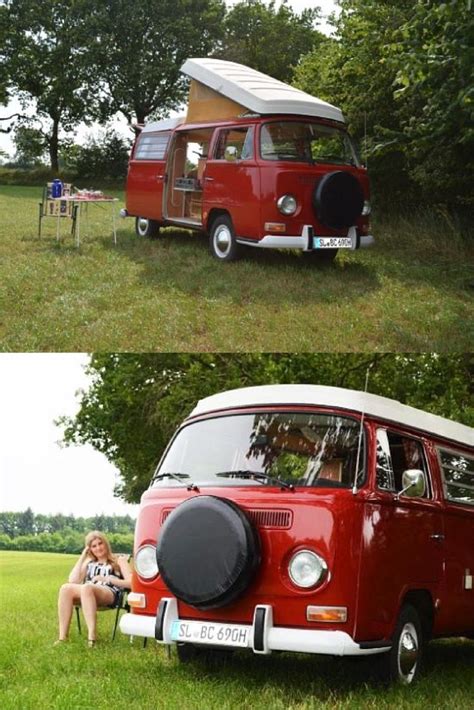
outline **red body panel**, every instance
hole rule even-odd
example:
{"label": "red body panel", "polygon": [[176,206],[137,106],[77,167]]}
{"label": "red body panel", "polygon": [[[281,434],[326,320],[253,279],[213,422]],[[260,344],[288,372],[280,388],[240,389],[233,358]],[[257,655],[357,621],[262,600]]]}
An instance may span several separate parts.
{"label": "red body panel", "polygon": [[144,217],[158,221],[162,221],[163,217],[162,201],[163,195],[164,176],[166,171],[166,160],[136,160],[134,156],[135,150],[134,146],[129,163],[127,179],[126,196],[126,209],[130,215]]}
{"label": "red body panel", "polygon": [[[434,448],[436,444],[450,448],[447,444],[418,432],[405,431],[397,425],[389,428],[418,439],[423,446],[430,474],[430,496],[425,499],[402,497],[376,488],[376,430],[388,425],[366,416],[365,425],[368,448],[366,482],[355,494],[349,489],[306,488],[290,491],[272,487],[202,487],[199,493],[178,487],[149,489],[143,496],[135,537],[135,552],[145,543],[157,544],[164,515],[189,497],[199,495],[214,495],[232,500],[245,511],[269,510],[288,511],[291,519],[285,527],[258,526],[262,549],[262,562],[255,578],[236,602],[217,609],[202,611],[178,601],[179,618],[246,623],[250,625],[256,604],[272,605],[275,626],[347,631],[356,642],[390,640],[405,596],[419,591],[433,601],[433,636],[466,635],[474,634],[474,591],[463,588],[463,578],[467,568],[474,572],[474,509],[466,505],[452,505],[444,500],[439,462]],[[324,557],[330,574],[318,588],[303,591],[290,582],[287,570],[288,561],[297,549],[311,549]],[[146,594],[147,608],[133,612],[155,616],[160,599],[171,595],[160,576],[148,582],[134,574],[133,590]],[[315,623],[306,621],[306,607],[311,604],[321,606],[346,606],[348,611],[347,622],[338,624]],[[306,406],[294,410],[309,411]]]}

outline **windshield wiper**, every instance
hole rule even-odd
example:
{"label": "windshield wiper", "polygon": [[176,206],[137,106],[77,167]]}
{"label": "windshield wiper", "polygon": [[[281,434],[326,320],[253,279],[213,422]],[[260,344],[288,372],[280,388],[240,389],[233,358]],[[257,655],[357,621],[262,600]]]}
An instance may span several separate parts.
{"label": "windshield wiper", "polygon": [[181,479],[189,478],[190,476],[184,473],[163,472],[158,474],[153,477],[153,482],[158,481],[156,480],[167,478],[171,478],[181,483],[189,490],[193,490],[197,491],[199,490],[196,484],[192,483],[186,483]]}
{"label": "windshield wiper", "polygon": [[282,489],[294,490],[294,485],[279,478],[271,476],[263,472],[258,472],[247,470],[234,470],[230,471],[221,472],[214,474],[218,477],[236,478],[263,479],[266,481],[277,483]]}

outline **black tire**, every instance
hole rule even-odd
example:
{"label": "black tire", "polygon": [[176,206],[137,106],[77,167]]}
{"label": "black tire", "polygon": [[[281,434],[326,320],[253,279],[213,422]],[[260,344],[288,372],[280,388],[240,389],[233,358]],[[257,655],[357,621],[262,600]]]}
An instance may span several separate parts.
{"label": "black tire", "polygon": [[424,643],[421,620],[417,611],[411,604],[405,604],[400,613],[392,640],[392,646],[389,652],[382,654],[380,658],[380,674],[383,681],[389,683],[397,683],[403,685],[409,685],[415,682],[419,675],[424,648]]}
{"label": "black tire", "polygon": [[240,247],[236,240],[235,232],[231,218],[227,215],[219,215],[212,223],[210,231],[210,250],[212,255],[220,261],[225,262],[233,261],[239,258],[241,251]]}
{"label": "black tire", "polygon": [[333,263],[338,253],[338,249],[316,249],[310,252],[303,252],[304,258],[308,261],[317,265],[329,265]]}
{"label": "black tire", "polygon": [[335,171],[324,176],[315,188],[313,199],[314,209],[320,223],[332,229],[340,230],[353,226],[362,213],[364,202],[364,194],[359,180],[349,172],[343,171]]}
{"label": "black tire", "polygon": [[160,226],[159,222],[145,218],[141,217],[136,217],[135,224],[135,229],[137,236],[144,238],[157,238],[159,235]]}
{"label": "black tire", "polygon": [[249,585],[260,563],[260,544],[257,531],[242,509],[231,501],[213,496],[200,495],[184,502],[171,513],[162,527],[157,546],[157,561],[163,580],[170,591],[180,600],[198,609],[214,609],[228,605],[242,594]]}

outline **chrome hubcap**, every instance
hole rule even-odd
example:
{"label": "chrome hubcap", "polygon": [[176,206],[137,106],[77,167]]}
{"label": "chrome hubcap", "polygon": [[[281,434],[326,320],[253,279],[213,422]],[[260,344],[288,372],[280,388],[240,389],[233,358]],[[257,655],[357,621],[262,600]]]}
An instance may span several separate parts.
{"label": "chrome hubcap", "polygon": [[231,244],[231,235],[229,229],[225,225],[221,225],[216,231],[214,237],[214,242],[216,251],[219,256],[226,256],[230,250]]}
{"label": "chrome hubcap", "polygon": [[403,627],[399,642],[398,653],[398,663],[400,678],[406,683],[410,683],[414,676],[416,669],[419,653],[418,635],[415,626],[411,623],[406,623]]}
{"label": "chrome hubcap", "polygon": [[148,220],[144,218],[139,218],[138,223],[138,228],[140,233],[143,234],[146,232],[148,225]]}

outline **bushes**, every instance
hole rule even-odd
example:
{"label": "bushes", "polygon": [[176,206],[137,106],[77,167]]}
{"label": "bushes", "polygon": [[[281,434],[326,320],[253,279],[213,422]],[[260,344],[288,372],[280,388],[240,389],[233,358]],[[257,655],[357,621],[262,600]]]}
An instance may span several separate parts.
{"label": "bushes", "polygon": [[73,145],[66,148],[60,158],[60,170],[59,175],[55,173],[47,166],[43,165],[27,168],[23,167],[17,163],[10,163],[4,166],[0,166],[0,184],[6,185],[41,186],[57,177],[61,178],[65,182],[72,183],[79,187],[117,186],[122,187],[127,171],[131,141],[121,137],[114,131],[109,129],[102,133],[96,138],[90,137],[84,146]]}
{"label": "bushes", "polygon": [[[80,554],[84,547],[84,535],[76,531],[68,530],[51,533],[44,532],[37,535],[22,535],[12,538],[4,534],[0,534],[0,550],[32,551],[65,553]],[[133,549],[133,534],[112,533],[107,535],[110,542],[112,549],[115,553],[120,553],[130,554]]]}

